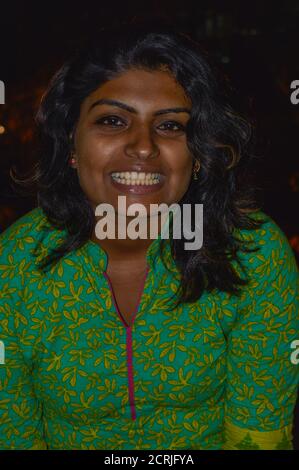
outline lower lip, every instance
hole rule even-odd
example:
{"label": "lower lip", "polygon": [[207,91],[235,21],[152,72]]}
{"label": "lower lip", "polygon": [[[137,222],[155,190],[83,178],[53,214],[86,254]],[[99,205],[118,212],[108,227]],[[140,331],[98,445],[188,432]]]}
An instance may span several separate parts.
{"label": "lower lip", "polygon": [[131,194],[139,194],[139,195],[151,193],[155,192],[161,189],[164,183],[165,179],[163,175],[158,183],[149,185],[127,185],[119,183],[116,181],[111,177],[112,185],[120,191],[123,192]]}

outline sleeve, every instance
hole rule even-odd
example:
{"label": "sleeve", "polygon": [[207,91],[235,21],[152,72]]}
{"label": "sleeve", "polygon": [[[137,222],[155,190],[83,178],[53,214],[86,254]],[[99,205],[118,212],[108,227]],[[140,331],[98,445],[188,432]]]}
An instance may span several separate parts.
{"label": "sleeve", "polygon": [[47,446],[43,438],[42,408],[35,396],[31,378],[32,364],[24,355],[22,346],[30,339],[28,335],[23,335],[28,321],[20,311],[20,302],[16,296],[19,287],[16,278],[13,274],[13,270],[18,264],[14,255],[3,256],[5,251],[2,246],[0,261],[0,450],[46,450]]}
{"label": "sleeve", "polygon": [[244,290],[238,302],[237,317],[228,336],[227,367],[227,379],[225,399],[224,440],[223,448],[228,450],[249,449],[293,449],[292,438],[293,416],[297,396],[299,377],[299,364],[294,359],[294,345],[299,338],[299,299],[298,270],[294,254],[285,235],[269,216],[266,222],[258,231],[257,242],[260,248],[258,252],[246,254],[249,259],[250,283]]}

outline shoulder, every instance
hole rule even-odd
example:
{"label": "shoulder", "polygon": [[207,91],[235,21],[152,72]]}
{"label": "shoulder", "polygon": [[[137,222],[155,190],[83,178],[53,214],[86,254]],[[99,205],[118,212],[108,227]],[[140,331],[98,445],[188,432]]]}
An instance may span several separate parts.
{"label": "shoulder", "polygon": [[249,218],[254,221],[261,222],[261,225],[257,228],[252,230],[248,229],[240,229],[236,231],[238,235],[242,240],[246,240],[251,241],[256,244],[260,246],[264,246],[267,248],[271,247],[276,246],[288,245],[288,241],[286,235],[275,221],[269,215],[262,211],[257,211],[249,214]]}
{"label": "shoulder", "polygon": [[2,233],[0,235],[0,258],[2,263],[5,258],[14,257],[16,261],[19,256],[26,259],[26,254],[28,254],[35,248],[42,233],[45,229],[49,229],[49,225],[46,216],[40,207],[37,207],[21,217],[16,221]]}
{"label": "shoulder", "polygon": [[39,229],[40,226],[46,222],[46,217],[44,213],[40,207],[35,208],[18,219],[3,232],[0,235],[0,239],[1,245],[8,243],[10,241],[22,238],[27,235]]}
{"label": "shoulder", "polygon": [[260,221],[261,225],[257,229],[248,230],[240,229],[236,231],[237,236],[243,243],[243,248],[249,248],[252,252],[242,251],[240,254],[240,258],[243,262],[245,266],[253,276],[264,277],[276,277],[279,273],[292,274],[298,277],[298,269],[294,253],[286,235],[272,217],[262,211],[258,211],[253,213],[249,216],[251,220]]}
{"label": "shoulder", "polygon": [[286,235],[272,218],[263,212],[259,212],[252,215],[254,219],[264,221],[258,229],[252,230],[243,230],[239,232],[239,238],[249,241],[247,248],[257,250],[250,252],[242,252],[239,257],[243,267],[236,269],[240,275],[248,281],[247,285],[242,288],[240,296],[237,301],[238,311],[244,321],[251,320],[257,315],[260,320],[261,314],[266,319],[271,318],[273,322],[275,318],[280,321],[290,321],[299,324],[296,318],[299,305],[299,282],[298,269],[295,255],[289,243]]}

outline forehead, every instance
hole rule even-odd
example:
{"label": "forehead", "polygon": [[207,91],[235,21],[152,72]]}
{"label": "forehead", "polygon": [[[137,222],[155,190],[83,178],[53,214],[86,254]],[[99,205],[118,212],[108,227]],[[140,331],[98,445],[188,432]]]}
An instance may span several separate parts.
{"label": "forehead", "polygon": [[160,70],[150,71],[142,69],[131,69],[120,74],[116,77],[106,82],[88,96],[82,105],[86,108],[99,98],[112,98],[117,100],[124,101],[132,105],[140,103],[152,103],[156,107],[160,105],[161,107],[174,105],[177,106],[190,106],[190,101],[183,88],[168,71]]}

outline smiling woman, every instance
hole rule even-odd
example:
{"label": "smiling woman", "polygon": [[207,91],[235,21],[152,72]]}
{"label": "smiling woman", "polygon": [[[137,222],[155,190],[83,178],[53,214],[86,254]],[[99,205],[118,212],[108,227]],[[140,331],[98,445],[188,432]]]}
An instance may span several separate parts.
{"label": "smiling woman", "polygon": [[[117,196],[125,193],[128,207],[131,203],[140,202],[147,207],[152,203],[171,203],[181,200],[188,187],[192,170],[192,157],[187,145],[185,129],[190,116],[191,105],[182,88],[168,72],[157,70],[151,71],[135,69],[130,69],[103,84],[87,97],[82,104],[79,118],[74,133],[74,149],[72,166],[77,169],[81,188],[95,207],[98,203],[105,202],[117,207]],[[138,254],[138,243],[134,242],[134,248]]]}
{"label": "smiling woman", "polygon": [[[250,155],[251,125],[231,107],[227,84],[210,64],[206,54],[196,43],[184,35],[170,31],[130,27],[101,32],[57,72],[43,98],[37,116],[41,140],[41,152],[32,176],[24,184],[37,183],[39,205],[8,228],[0,237],[0,338],[5,345],[5,364],[0,364],[0,449],[279,449],[292,447],[292,421],[298,383],[299,369],[290,358],[299,327],[298,271],[290,245],[277,224],[256,205],[253,188],[248,185],[243,163]],[[96,209],[99,204],[110,204],[117,214],[119,197],[125,197],[126,209],[137,203],[144,205],[148,218],[151,204],[203,206],[203,244],[199,250],[185,250],[186,237],[162,239],[162,219],[158,237],[133,240],[129,238],[98,239],[95,230],[99,218]]]}

